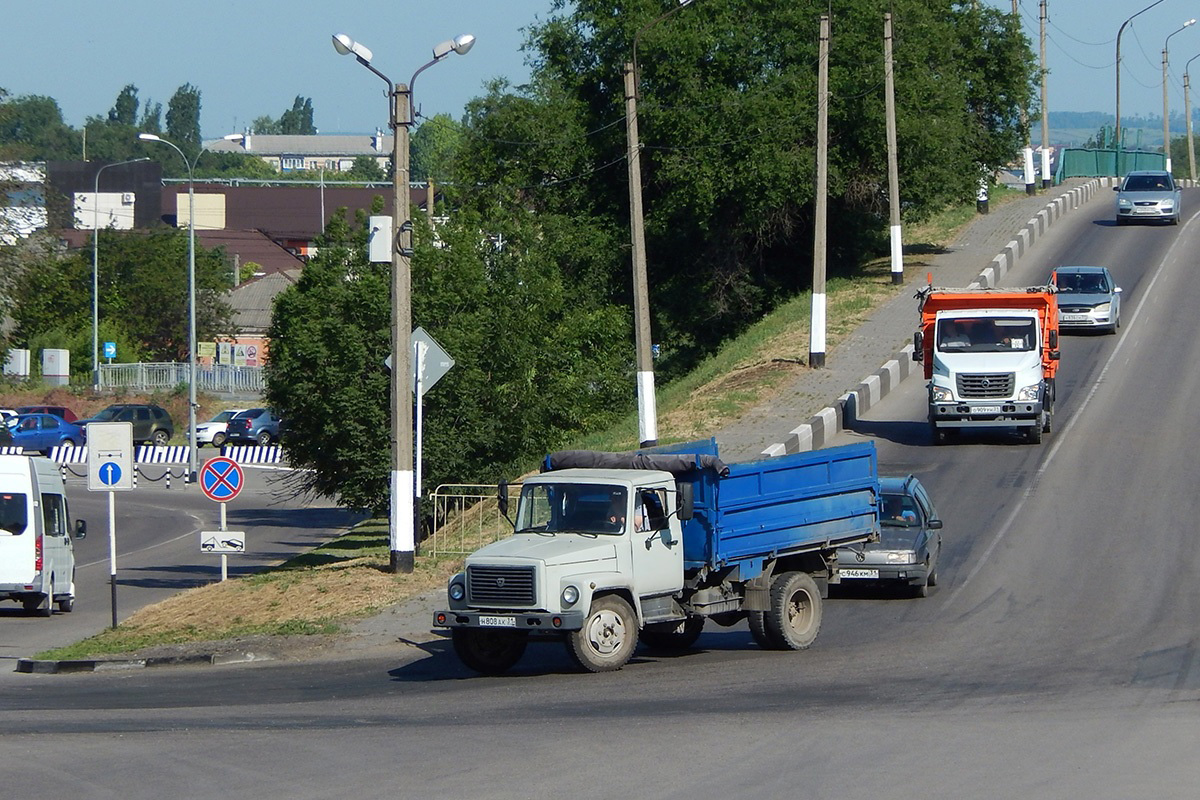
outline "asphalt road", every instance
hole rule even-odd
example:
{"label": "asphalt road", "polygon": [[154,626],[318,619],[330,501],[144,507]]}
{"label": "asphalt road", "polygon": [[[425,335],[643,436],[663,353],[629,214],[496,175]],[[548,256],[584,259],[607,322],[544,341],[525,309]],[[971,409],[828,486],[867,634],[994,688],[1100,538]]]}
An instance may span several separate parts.
{"label": "asphalt road", "polygon": [[[1200,220],[1173,228],[1116,228],[1109,222],[1111,202],[1104,197],[1056,225],[1005,283],[1039,283],[1059,264],[1107,264],[1124,290],[1123,328],[1118,336],[1064,336],[1055,431],[1036,447],[1004,435],[975,435],[941,448],[928,441],[922,380],[913,378],[878,404],[846,438],[874,438],[884,472],[914,471],[930,489],[946,524],[940,586],[926,599],[844,591],[827,603],[823,631],[814,648],[799,654],[757,650],[744,627],[707,629],[695,652],[666,659],[641,653],[621,672],[595,675],[577,673],[559,645],[535,645],[510,676],[478,679],[460,666],[443,640],[374,659],[64,676],[23,676],[0,687],[0,777],[13,796],[325,798],[336,795],[402,798],[777,798],[1141,798],[1194,798],[1200,785],[1200,661],[1197,657],[1200,558],[1190,458],[1200,445],[1194,411],[1200,355],[1194,330],[1200,292],[1191,254],[1200,246]],[[1200,191],[1186,191],[1185,208],[1200,208]]]}
{"label": "asphalt road", "polygon": [[[142,479],[136,490],[114,493],[118,622],[124,620],[138,608],[159,601],[179,591],[220,580],[220,555],[200,552],[200,531],[219,530],[219,504],[207,498],[196,484],[186,487],[177,477],[168,491],[164,481]],[[85,465],[69,465],[67,492],[71,517],[88,521],[88,537],[75,541],[77,601],[71,614],[56,613],[49,619],[25,616],[18,603],[0,603],[0,683],[17,661],[49,648],[66,645],[101,631],[112,623],[112,592],[107,492],[89,492]],[[227,505],[226,529],[246,532],[247,553],[228,555],[228,576],[246,574],[317,546],[360,517],[321,501],[291,499],[282,479],[285,473],[272,467],[245,466],[246,488]],[[157,480],[163,468],[147,464],[144,474]]]}

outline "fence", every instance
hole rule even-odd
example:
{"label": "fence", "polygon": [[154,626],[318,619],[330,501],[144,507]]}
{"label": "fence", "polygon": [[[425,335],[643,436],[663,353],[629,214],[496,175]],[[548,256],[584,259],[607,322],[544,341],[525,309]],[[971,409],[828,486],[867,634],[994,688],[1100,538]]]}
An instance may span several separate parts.
{"label": "fence", "polygon": [[1108,176],[1121,177],[1133,170],[1165,170],[1166,158],[1164,154],[1132,150],[1120,150],[1064,148],[1060,154],[1054,183],[1060,183],[1064,178],[1079,177],[1101,177]]}
{"label": "fence", "polygon": [[[169,390],[189,382],[189,364],[173,362],[155,363],[100,364],[100,389],[125,389],[139,391]],[[196,390],[214,393],[261,394],[265,387],[262,367],[223,365],[202,368],[197,365],[196,378]]]}
{"label": "fence", "polygon": [[[442,484],[429,496],[433,506],[433,534],[419,545],[421,554],[430,556],[447,555],[468,555],[483,546],[511,535],[513,529],[507,520],[500,514],[495,485],[459,484]],[[521,488],[521,484],[509,484],[509,507],[514,510]]]}

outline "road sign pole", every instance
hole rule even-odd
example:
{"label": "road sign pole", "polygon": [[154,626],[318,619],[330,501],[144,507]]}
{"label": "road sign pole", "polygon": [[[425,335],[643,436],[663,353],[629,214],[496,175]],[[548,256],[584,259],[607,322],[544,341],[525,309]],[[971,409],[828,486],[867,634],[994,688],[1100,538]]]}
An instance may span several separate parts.
{"label": "road sign pole", "polygon": [[117,603],[117,586],[116,579],[117,563],[116,558],[115,511],[115,491],[108,491],[108,500],[109,541],[110,553],[110,573],[112,628],[116,628],[118,624]]}
{"label": "road sign pole", "polygon": [[[219,531],[223,534],[227,529],[226,522],[227,521],[226,512],[227,502],[220,502],[219,521]],[[221,578],[222,582],[227,581],[227,553],[221,552]]]}

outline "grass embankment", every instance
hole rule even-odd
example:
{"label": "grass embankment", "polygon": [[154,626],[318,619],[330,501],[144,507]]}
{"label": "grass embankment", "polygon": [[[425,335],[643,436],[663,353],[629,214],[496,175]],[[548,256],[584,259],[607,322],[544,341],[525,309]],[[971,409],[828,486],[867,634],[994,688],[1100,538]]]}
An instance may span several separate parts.
{"label": "grass embankment", "polygon": [[[76,644],[41,654],[43,658],[81,658],[131,652],[153,646],[226,639],[240,636],[336,633],[348,623],[425,592],[443,587],[449,576],[462,567],[462,557],[416,556],[414,573],[396,576],[387,572],[389,558],[386,520],[370,520],[316,550],[260,574],[188,590],[162,602],[139,610],[121,625]],[[659,389],[659,431],[662,442],[702,438],[786,386],[788,379],[807,365],[810,295],[795,297],[713,355],[687,377]],[[827,286],[828,318],[827,345],[831,350],[875,308],[905,288],[891,284],[889,258],[883,257],[866,264],[861,275],[853,279],[832,279]],[[948,209],[927,223],[908,227],[904,236],[911,244],[905,258],[906,271],[927,267],[932,254],[942,250],[976,214],[972,205]],[[620,451],[637,447],[637,416],[633,413],[609,430],[583,438],[576,447]],[[996,205],[1021,194],[1012,190],[994,190],[990,201]]]}

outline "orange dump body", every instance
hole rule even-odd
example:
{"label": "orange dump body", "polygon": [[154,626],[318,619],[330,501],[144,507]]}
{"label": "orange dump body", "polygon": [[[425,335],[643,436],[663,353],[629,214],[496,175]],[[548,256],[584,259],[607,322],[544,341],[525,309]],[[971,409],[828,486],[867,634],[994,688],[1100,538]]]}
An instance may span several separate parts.
{"label": "orange dump body", "polygon": [[999,309],[1011,309],[1032,310],[1038,312],[1041,335],[1041,351],[1044,377],[1049,380],[1055,377],[1058,365],[1057,346],[1051,347],[1050,342],[1057,343],[1059,326],[1056,290],[1052,285],[1021,288],[983,289],[930,288],[920,293],[920,322],[922,334],[925,378],[931,379],[934,365],[933,353],[936,317],[939,312],[963,310],[968,311]]}

